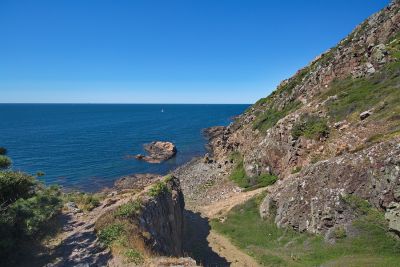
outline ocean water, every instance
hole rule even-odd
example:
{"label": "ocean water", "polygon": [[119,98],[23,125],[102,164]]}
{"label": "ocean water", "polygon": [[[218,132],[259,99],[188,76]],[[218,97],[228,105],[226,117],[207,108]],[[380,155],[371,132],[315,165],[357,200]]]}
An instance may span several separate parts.
{"label": "ocean water", "polygon": [[[112,185],[115,180],[122,176],[135,173],[157,173],[164,174],[195,157],[205,153],[205,139],[200,131],[207,127],[229,124],[233,116],[240,115],[249,105],[160,105],[134,104],[130,105],[96,104],[0,104],[0,145],[7,148],[12,159],[14,169],[34,174],[40,171],[46,174],[40,178],[45,184],[58,184],[66,188],[90,191],[95,191]],[[128,157],[143,152],[143,145],[154,140],[170,141],[176,144],[178,151],[177,156],[170,160],[160,164],[151,164]]]}

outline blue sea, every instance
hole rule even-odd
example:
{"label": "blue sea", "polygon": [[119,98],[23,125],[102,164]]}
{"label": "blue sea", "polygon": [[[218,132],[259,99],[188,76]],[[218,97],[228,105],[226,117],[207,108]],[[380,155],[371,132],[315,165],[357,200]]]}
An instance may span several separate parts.
{"label": "blue sea", "polygon": [[[206,141],[202,134],[202,129],[213,126],[229,124],[233,116],[240,115],[249,105],[176,105],[146,104],[14,104],[0,104],[0,146],[8,148],[8,155],[13,159],[13,168],[35,175],[38,171],[46,173],[40,179],[47,184],[58,184],[68,189],[74,189],[88,191],[95,191],[112,186],[115,180],[122,176],[137,173],[155,173],[164,174],[195,157],[204,154]],[[170,141],[176,144],[178,151],[176,157],[160,164],[151,164],[128,157],[143,152],[143,144],[156,140]]]}

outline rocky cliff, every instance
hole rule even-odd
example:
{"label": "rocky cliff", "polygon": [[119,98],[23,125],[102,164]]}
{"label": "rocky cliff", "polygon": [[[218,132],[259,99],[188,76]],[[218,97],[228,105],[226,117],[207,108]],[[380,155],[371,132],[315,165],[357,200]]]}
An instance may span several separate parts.
{"label": "rocky cliff", "polygon": [[383,10],[373,15],[360,25],[336,46],[319,56],[289,79],[283,81],[271,95],[258,101],[226,128],[213,132],[210,145],[214,156],[218,163],[233,168],[232,155],[241,155],[245,172],[249,178],[265,174],[273,174],[279,176],[279,181],[271,189],[261,208],[262,216],[271,216],[279,226],[291,227],[297,230],[329,235],[332,230],[339,226],[349,225],[356,215],[350,204],[344,200],[351,195],[366,200],[375,207],[386,213],[393,231],[400,231],[399,219],[400,183],[400,104],[400,1],[396,0]]}
{"label": "rocky cliff", "polygon": [[[96,220],[95,227],[99,241],[104,245],[111,249],[112,258],[109,262],[109,266],[168,266],[182,262],[188,266],[196,266],[195,262],[189,258],[178,258],[183,256],[184,224],[183,212],[185,204],[179,180],[173,176],[161,177],[154,175],[151,183],[142,188],[143,184],[142,181],[136,180],[137,184],[125,183],[129,177],[123,178],[124,186],[124,190],[118,193],[116,192],[110,197],[106,199],[103,209],[109,209]],[[131,189],[126,188],[129,184]],[[136,189],[141,188],[139,192]]]}
{"label": "rocky cliff", "polygon": [[157,188],[152,190],[157,190],[149,198],[145,198],[139,220],[141,229],[151,234],[147,242],[156,253],[159,254],[169,256],[182,256],[183,252],[183,246],[182,248],[183,238],[184,222],[183,213],[185,204],[179,181],[179,180],[174,177],[168,177],[166,181],[155,185]]}

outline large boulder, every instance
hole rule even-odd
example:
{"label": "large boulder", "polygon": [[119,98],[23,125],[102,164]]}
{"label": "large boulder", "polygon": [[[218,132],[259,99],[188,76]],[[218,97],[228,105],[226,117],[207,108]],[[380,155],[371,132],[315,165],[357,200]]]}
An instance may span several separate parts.
{"label": "large boulder", "polygon": [[149,154],[147,156],[145,155],[139,154],[134,157],[139,160],[143,160],[150,163],[160,163],[169,159],[176,155],[177,151],[176,147],[173,143],[169,142],[155,141],[148,144],[145,144],[144,147],[145,151]]}

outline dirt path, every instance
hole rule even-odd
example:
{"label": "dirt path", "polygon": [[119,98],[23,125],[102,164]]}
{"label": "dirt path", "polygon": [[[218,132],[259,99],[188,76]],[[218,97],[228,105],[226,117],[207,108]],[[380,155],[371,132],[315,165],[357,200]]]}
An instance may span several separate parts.
{"label": "dirt path", "polygon": [[265,188],[261,188],[252,191],[236,193],[229,198],[227,199],[220,200],[209,205],[204,206],[199,208],[200,213],[205,216],[211,219],[216,218],[227,213],[234,207],[245,202],[253,197],[258,194],[265,191],[267,189]]}
{"label": "dirt path", "polygon": [[99,243],[94,228],[96,220],[105,213],[118,206],[129,201],[130,197],[119,197],[114,199],[109,199],[100,206],[96,208],[87,214],[68,212],[62,214],[64,222],[64,225],[62,234],[53,239],[54,253],[53,252],[51,263],[47,264],[46,267],[78,266],[107,266],[107,264],[112,257],[109,249],[102,247]]}
{"label": "dirt path", "polygon": [[230,240],[212,230],[207,238],[207,239],[211,248],[218,254],[223,257],[229,262],[231,267],[255,267],[260,266],[254,259],[245,253],[240,250],[232,244]]}
{"label": "dirt path", "polygon": [[219,267],[223,266],[240,267],[255,267],[260,266],[254,259],[232,244],[230,240],[210,228],[209,220],[223,216],[227,213],[234,207],[245,202],[254,196],[266,190],[263,188],[252,191],[236,193],[232,194],[229,198],[220,200],[205,206],[197,208],[200,213],[196,213],[189,211],[186,217],[190,222],[187,228],[193,228],[188,234],[190,237],[189,244],[197,244],[189,249],[196,251],[201,251],[196,259],[205,266],[214,266]]}
{"label": "dirt path", "polygon": [[[231,267],[255,267],[260,266],[254,259],[232,244],[230,240],[211,229],[209,236],[206,238],[209,242],[209,246],[218,254],[223,257],[229,262]],[[232,208],[245,202],[256,195],[266,190],[265,188],[261,188],[256,190],[247,192],[239,193],[235,195],[228,199],[222,200],[201,208],[201,212],[206,216],[211,219],[226,215]]]}

